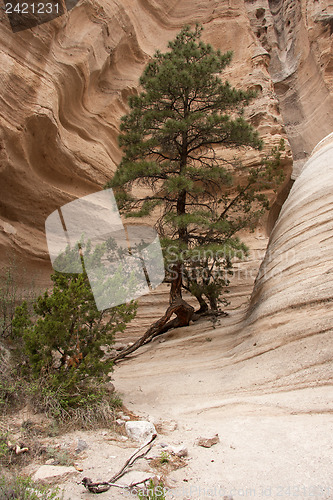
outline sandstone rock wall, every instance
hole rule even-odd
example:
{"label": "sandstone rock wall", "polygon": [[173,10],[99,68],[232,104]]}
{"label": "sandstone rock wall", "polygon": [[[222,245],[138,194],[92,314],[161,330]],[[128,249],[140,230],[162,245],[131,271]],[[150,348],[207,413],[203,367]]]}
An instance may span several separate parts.
{"label": "sandstone rock wall", "polygon": [[331,359],[332,351],[329,355],[331,341],[333,314],[333,291],[332,287],[333,267],[332,241],[333,235],[333,133],[317,145],[302,172],[293,185],[288,199],[284,205],[270,238],[266,255],[262,263],[256,280],[246,323],[247,328],[260,336],[262,345],[276,346],[294,342],[304,338],[314,336],[314,340]]}
{"label": "sandstone rock wall", "polygon": [[246,0],[245,2],[253,30],[262,45],[270,55],[270,61],[269,70],[276,94],[279,100],[281,112],[290,143],[293,151],[294,161],[294,178],[298,175],[306,160],[317,143],[333,130],[333,115],[332,84],[333,66],[332,62],[333,50],[333,4],[331,0]]}
{"label": "sandstone rock wall", "polygon": [[[82,0],[67,14],[53,21],[25,31],[12,33],[3,11],[1,12],[0,49],[0,79],[1,83],[0,112],[1,131],[0,156],[1,193],[0,216],[0,261],[4,262],[9,254],[15,253],[22,257],[31,271],[41,270],[41,283],[47,281],[51,269],[47,252],[44,231],[44,221],[52,211],[73,199],[99,190],[115,169],[121,157],[117,141],[120,117],[125,113],[128,95],[137,91],[139,74],[157,48],[165,51],[168,40],[172,39],[185,23],[201,22],[204,26],[204,39],[223,51],[233,49],[234,55],[233,64],[225,75],[238,87],[256,87],[261,95],[248,111],[248,116],[266,141],[268,147],[275,145],[284,134],[283,124],[271,76],[268,71],[268,54],[252,30],[243,0],[205,0],[172,0]],[[254,156],[249,161],[257,161]]]}

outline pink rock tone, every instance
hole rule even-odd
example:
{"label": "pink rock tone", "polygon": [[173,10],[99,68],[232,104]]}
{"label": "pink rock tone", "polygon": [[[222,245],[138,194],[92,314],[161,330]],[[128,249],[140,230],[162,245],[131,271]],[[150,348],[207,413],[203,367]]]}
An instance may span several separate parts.
{"label": "pink rock tone", "polygon": [[[156,49],[165,50],[169,40],[173,38],[184,24],[199,22],[204,24],[204,39],[223,51],[234,50],[234,59],[225,76],[236,86],[244,88],[253,87],[259,91],[259,97],[247,111],[247,115],[265,140],[268,149],[286,135],[272,76],[269,72],[270,54],[257,37],[250,20],[250,16],[242,0],[168,2],[164,0],[127,0],[120,2],[113,0],[84,0],[66,14],[48,23],[20,32],[12,33],[5,13],[1,11],[1,98],[0,105],[1,141],[0,146],[2,191],[0,213],[0,261],[4,262],[9,255],[16,254],[23,259],[32,275],[40,273],[40,285],[48,283],[51,267],[47,252],[44,228],[45,219],[54,210],[72,200],[99,190],[113,173],[122,156],[117,143],[120,117],[127,112],[127,98],[138,90],[138,77]],[[291,158],[287,153],[285,161],[285,170],[290,172]],[[251,154],[247,161],[256,162],[259,158]]]}
{"label": "pink rock tone", "polygon": [[[122,157],[117,141],[120,119],[127,111],[127,98],[138,91],[138,78],[157,48],[163,51],[185,23],[201,22],[204,27],[203,38],[222,50],[234,50],[233,63],[224,74],[236,87],[257,89],[258,95],[245,114],[258,129],[268,150],[285,137],[288,145],[282,163],[288,178],[278,194],[268,193],[275,203],[255,233],[241,235],[251,249],[249,259],[236,263],[227,316],[212,321],[204,317],[187,327],[169,331],[115,367],[111,389],[121,392],[126,409],[156,424],[157,431],[172,446],[189,452],[188,468],[172,471],[172,487],[201,489],[219,485],[222,499],[249,496],[281,498],[280,484],[288,492],[303,497],[332,498],[332,490],[325,490],[332,475],[332,373],[333,173],[333,60],[332,55],[333,1],[325,0],[81,0],[69,12],[51,22],[13,34],[4,11],[0,9],[0,165],[1,187],[0,216],[0,265],[6,264],[10,256],[17,255],[41,288],[48,284],[51,268],[43,226],[48,215],[70,201],[102,189]],[[63,483],[66,499],[81,500],[83,488],[76,471],[87,470],[100,478],[110,478],[110,468],[119,469],[128,455],[129,439],[121,435],[121,448],[99,433],[80,430],[75,438],[88,440],[87,461],[76,468],[42,465],[33,477],[40,481]],[[136,340],[165,310],[168,299],[168,285],[161,285],[155,292],[141,298],[138,316],[125,333],[117,338],[118,347]],[[222,441],[211,449],[192,445],[199,436],[215,436],[217,432]],[[9,353],[0,346],[0,363],[3,374],[9,367]],[[244,160],[251,165],[259,161],[258,154],[248,154]],[[115,500],[123,498],[123,492],[111,491]],[[186,494],[181,497],[198,498],[198,493]]]}

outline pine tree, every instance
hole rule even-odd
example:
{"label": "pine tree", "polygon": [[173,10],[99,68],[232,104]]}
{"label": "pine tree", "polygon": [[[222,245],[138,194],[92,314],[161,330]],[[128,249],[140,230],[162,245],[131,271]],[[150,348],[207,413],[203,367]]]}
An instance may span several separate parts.
{"label": "pine tree", "polygon": [[[234,255],[241,257],[248,250],[236,235],[242,228],[253,228],[268,203],[263,191],[273,186],[281,175],[279,164],[281,146],[274,151],[273,158],[265,158],[258,167],[245,168],[239,159],[230,160],[236,151],[249,148],[262,149],[263,144],[254,128],[244,119],[243,109],[257,95],[252,91],[235,89],[219,76],[231,61],[232,52],[223,54],[201,40],[202,28],[198,25],[192,29],[186,25],[169,45],[166,53],[157,52],[146,67],[140,79],[142,91],[129,99],[130,112],[122,118],[119,142],[124,154],[121,162],[107,187],[113,187],[120,210],[128,217],[154,216],[164,251],[167,279],[170,283],[170,305],[180,298],[185,288],[199,300],[200,312],[207,310],[207,300],[215,311],[228,281]],[[143,196],[141,187],[150,188]],[[234,179],[235,172],[240,180],[238,185]],[[228,148],[233,154],[224,155]]]}

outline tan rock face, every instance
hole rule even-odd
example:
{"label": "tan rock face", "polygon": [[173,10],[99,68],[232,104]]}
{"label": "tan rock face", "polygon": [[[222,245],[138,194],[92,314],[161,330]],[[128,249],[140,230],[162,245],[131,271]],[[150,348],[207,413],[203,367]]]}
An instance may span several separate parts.
{"label": "tan rock face", "polygon": [[333,4],[331,0],[304,0],[295,2],[294,0],[246,0],[245,4],[247,8],[252,27],[262,45],[269,53],[271,57],[269,69],[275,91],[278,97],[282,116],[294,156],[294,176],[296,177],[316,144],[333,130],[333,120],[331,111],[333,107],[332,92],[332,78],[333,66],[332,62],[333,48],[332,38],[333,14]]}
{"label": "tan rock face", "polygon": [[[225,76],[237,87],[254,87],[260,94],[247,111],[247,116],[258,129],[269,147],[276,144],[287,131],[295,161],[295,177],[315,144],[332,130],[332,4],[331,0],[303,0],[299,2],[276,0],[171,1],[161,0],[83,0],[65,15],[49,23],[13,34],[3,11],[1,11],[0,50],[0,74],[2,91],[0,98],[0,164],[1,186],[0,217],[0,262],[5,262],[14,252],[22,257],[31,273],[44,286],[48,281],[51,268],[48,256],[44,230],[45,219],[54,210],[73,199],[99,190],[115,169],[122,156],[117,143],[120,117],[127,111],[126,103],[129,95],[137,91],[139,75],[156,49],[165,50],[167,45],[185,23],[200,22],[204,24],[204,39],[223,51],[233,49],[234,59]],[[150,322],[152,311],[158,315],[167,295],[163,288],[156,304],[155,297],[145,299],[148,304],[142,313],[144,324]],[[272,227],[290,188],[288,183],[273,208],[268,223]],[[267,285],[257,285],[254,297],[265,292]],[[291,165],[287,155],[285,163],[286,171]]]}
{"label": "tan rock face", "polygon": [[99,190],[114,171],[121,157],[117,141],[120,117],[126,112],[128,96],[136,91],[139,77],[145,65],[157,49],[166,50],[168,40],[172,39],[185,23],[200,22],[204,24],[204,39],[223,51],[234,50],[234,60],[226,75],[237,87],[255,87],[259,92],[259,97],[248,110],[248,116],[266,141],[268,147],[277,144],[283,134],[283,124],[271,76],[268,71],[269,56],[253,31],[243,1],[215,1],[183,0],[171,3],[165,0],[122,0],[84,0],[69,12],[53,21],[13,35],[3,12],[0,36],[1,46],[1,91],[0,111],[1,121],[0,152],[1,158],[0,261],[6,260],[6,253],[18,253],[24,260],[33,274],[39,268],[42,272],[41,281],[47,281],[51,269],[48,256],[44,231],[45,219],[52,211],[73,199]]}
{"label": "tan rock face", "polygon": [[[286,343],[320,333],[323,353],[325,349],[325,336],[331,334],[333,316],[332,307],[333,295],[332,284],[333,262],[332,246],[333,226],[332,218],[333,198],[333,133],[318,144],[292,188],[289,197],[284,205],[270,238],[267,252],[256,279],[247,324],[254,326],[254,331],[265,331],[262,341]],[[283,331],[283,337],[278,336],[273,340],[277,327]]]}

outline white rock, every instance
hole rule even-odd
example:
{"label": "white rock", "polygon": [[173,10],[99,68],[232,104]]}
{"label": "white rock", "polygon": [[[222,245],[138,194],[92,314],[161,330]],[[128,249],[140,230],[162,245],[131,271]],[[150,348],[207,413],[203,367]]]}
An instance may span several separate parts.
{"label": "white rock", "polygon": [[146,421],[130,421],[125,423],[125,428],[128,436],[132,439],[138,441],[143,442],[147,440],[154,434],[156,434],[156,430],[154,425],[150,422]]}
{"label": "white rock", "polygon": [[129,421],[130,421],[130,417],[125,415],[126,416],[121,417],[124,419],[122,420]]}
{"label": "white rock", "polygon": [[171,449],[174,454],[179,457],[184,457],[188,456],[188,450],[186,446],[185,445],[181,445],[179,446],[175,446],[171,447]]}
{"label": "white rock", "polygon": [[125,420],[118,418],[117,420],[116,418],[116,423],[119,425],[121,425],[125,423]]}
{"label": "white rock", "polygon": [[70,473],[77,473],[77,470],[73,467],[58,466],[46,465],[42,465],[36,472],[33,476],[33,480],[37,481],[39,480],[40,481],[54,478],[58,478]]}

